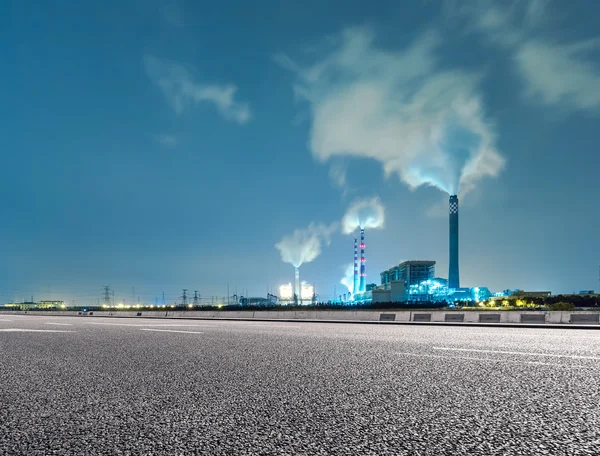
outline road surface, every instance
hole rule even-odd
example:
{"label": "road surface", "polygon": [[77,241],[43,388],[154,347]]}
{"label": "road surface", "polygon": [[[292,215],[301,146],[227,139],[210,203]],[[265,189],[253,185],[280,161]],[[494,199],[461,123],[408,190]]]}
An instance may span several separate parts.
{"label": "road surface", "polygon": [[547,329],[369,325],[349,324],[128,319],[85,317],[0,316],[0,455],[139,455],[144,454],[305,455],[600,455],[600,334],[596,331]]}

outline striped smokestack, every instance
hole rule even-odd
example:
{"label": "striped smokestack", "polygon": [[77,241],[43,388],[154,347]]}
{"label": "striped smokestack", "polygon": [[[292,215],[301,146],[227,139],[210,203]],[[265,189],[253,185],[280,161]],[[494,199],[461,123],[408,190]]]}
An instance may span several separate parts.
{"label": "striped smokestack", "polygon": [[361,238],[361,242],[360,246],[361,250],[360,269],[360,280],[359,293],[364,293],[366,290],[366,285],[365,280],[366,282],[365,263],[365,250],[364,233],[364,229],[361,229],[360,232]]}
{"label": "striped smokestack", "polygon": [[451,195],[449,199],[449,262],[448,285],[449,288],[460,288],[459,269],[459,201],[457,195]]}
{"label": "striped smokestack", "polygon": [[353,291],[353,295],[356,295],[358,293],[359,281],[358,260],[358,248],[357,239],[354,239],[354,270]]}

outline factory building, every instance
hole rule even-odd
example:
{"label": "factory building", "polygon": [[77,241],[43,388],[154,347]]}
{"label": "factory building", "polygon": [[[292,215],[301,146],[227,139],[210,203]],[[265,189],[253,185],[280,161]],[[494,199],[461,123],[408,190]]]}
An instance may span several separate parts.
{"label": "factory building", "polygon": [[300,293],[298,296],[294,291],[294,288],[291,283],[285,284],[279,287],[280,294],[279,299],[280,304],[285,305],[293,305],[297,304],[304,305],[310,305],[315,303],[316,297],[314,290],[314,286],[306,283],[307,282],[303,282],[299,285]]}
{"label": "factory building", "polygon": [[399,281],[404,283],[407,290],[412,285],[416,285],[427,280],[433,279],[435,275],[435,261],[406,261],[381,273],[381,285],[385,285],[390,283]]}
{"label": "factory building", "polygon": [[1,306],[12,309],[24,310],[39,309],[62,309],[66,308],[65,302],[56,300],[54,301],[45,300],[37,302],[32,301],[26,301],[19,303],[8,303]]}
{"label": "factory building", "polygon": [[405,302],[409,300],[409,291],[423,282],[433,279],[435,274],[435,261],[405,261],[394,267],[380,273],[381,281],[381,285],[372,288],[372,302]]}
{"label": "factory building", "polygon": [[402,302],[406,301],[406,289],[405,285],[403,281],[393,281],[388,283],[375,287],[371,290],[371,298],[373,303],[396,302]]}

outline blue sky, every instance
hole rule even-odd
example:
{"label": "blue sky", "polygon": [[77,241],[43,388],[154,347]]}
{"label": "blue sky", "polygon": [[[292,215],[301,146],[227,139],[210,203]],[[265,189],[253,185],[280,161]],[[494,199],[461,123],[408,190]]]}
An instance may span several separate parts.
{"label": "blue sky", "polygon": [[598,288],[599,244],[597,127],[600,116],[600,11],[593,1],[471,2],[369,2],[265,1],[258,6],[239,1],[207,3],[178,0],[133,0],[97,2],[2,2],[0,9],[1,154],[0,189],[2,196],[0,300],[60,298],[88,303],[101,296],[102,285],[110,285],[119,296],[152,301],[164,291],[171,301],[186,287],[207,296],[231,293],[261,295],[293,279],[293,266],[283,262],[275,245],[285,236],[314,224],[326,228],[329,245],[320,233],[320,254],[301,266],[301,278],[315,284],[323,299],[343,290],[340,280],[352,256],[353,237],[336,228],[349,206],[358,200],[378,197],[385,210],[385,227],[367,231],[367,281],[378,282],[380,271],[408,259],[434,259],[440,276],[447,276],[447,195],[437,187],[459,191],[461,198],[461,280],[464,285],[566,292]]}

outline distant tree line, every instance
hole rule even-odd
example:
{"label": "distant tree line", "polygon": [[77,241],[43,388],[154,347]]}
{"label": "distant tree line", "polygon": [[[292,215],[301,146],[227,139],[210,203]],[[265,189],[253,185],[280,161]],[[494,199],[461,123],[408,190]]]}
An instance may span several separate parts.
{"label": "distant tree line", "polygon": [[[527,308],[533,310],[571,310],[577,308],[600,308],[600,296],[594,295],[555,295],[557,296],[523,298],[492,302],[478,303],[474,301],[464,301],[457,303],[443,301],[433,302],[429,301],[413,302],[394,302],[360,303],[356,304],[321,302],[305,305],[278,305],[274,304],[260,305],[243,305],[237,304],[214,306],[210,305],[180,306],[173,308],[150,308],[146,306],[139,309],[110,309],[111,312],[130,311],[170,311],[174,310],[183,311],[236,311],[245,310],[250,311],[273,310],[279,311],[283,310],[296,311],[312,309],[317,310],[375,310],[396,309],[400,310],[423,309],[443,309],[451,307],[471,307],[475,309],[492,305],[500,307],[504,307],[508,310],[512,309]],[[106,311],[107,309],[96,306],[82,306],[77,308],[89,311]],[[43,311],[48,309],[28,309],[28,311]]]}

